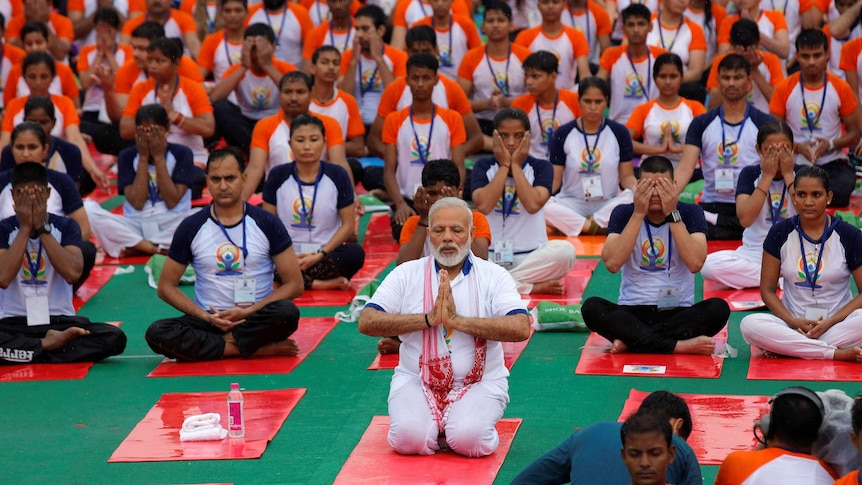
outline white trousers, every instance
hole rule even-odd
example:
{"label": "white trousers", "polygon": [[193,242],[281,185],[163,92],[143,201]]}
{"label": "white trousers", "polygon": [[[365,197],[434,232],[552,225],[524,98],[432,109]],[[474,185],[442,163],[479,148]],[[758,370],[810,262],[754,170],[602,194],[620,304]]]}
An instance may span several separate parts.
{"label": "white trousers", "polygon": [[714,281],[724,286],[735,289],[756,288],[760,286],[762,252],[754,255],[752,251],[744,251],[740,249],[734,250],[724,250],[709,254],[701,270],[701,274],[704,280]]}
{"label": "white trousers", "polygon": [[[496,450],[499,444],[499,438],[495,425],[502,416],[508,402],[508,386],[506,378],[492,381],[481,381],[469,389],[461,399],[452,404],[445,428],[445,436],[448,446],[457,453],[471,457],[487,456]],[[394,375],[388,402],[390,421],[388,442],[398,453],[407,454],[432,455],[439,449],[438,443],[439,429],[432,415],[419,378],[407,375]]]}
{"label": "white trousers", "polygon": [[862,309],[856,309],[845,320],[833,326],[817,339],[812,339],[805,336],[788,326],[784,321],[769,313],[760,313],[748,315],[742,319],[740,326],[741,334],[746,342],[762,349],[778,354],[805,359],[818,360],[833,360],[835,349],[848,348],[854,346],[862,346]]}
{"label": "white trousers", "polygon": [[633,191],[626,189],[616,197],[603,201],[590,202],[582,201],[569,197],[564,198],[556,197],[551,197],[544,207],[545,218],[547,223],[561,231],[567,236],[576,236],[580,234],[584,227],[587,217],[592,216],[593,220],[602,228],[607,228],[613,209],[619,205],[633,202]]}
{"label": "white trousers", "polygon": [[108,255],[115,258],[119,257],[124,248],[134,247],[146,239],[158,245],[160,249],[165,250],[169,248],[175,231],[180,222],[199,209],[194,209],[184,214],[165,213],[143,219],[132,219],[109,212],[92,200],[85,200],[84,207],[90,222],[92,232],[100,245]]}
{"label": "white trousers", "polygon": [[574,246],[566,240],[549,240],[530,253],[521,255],[516,255],[509,273],[515,279],[519,293],[524,294],[531,294],[534,284],[562,278],[570,272],[575,262],[576,254]]}

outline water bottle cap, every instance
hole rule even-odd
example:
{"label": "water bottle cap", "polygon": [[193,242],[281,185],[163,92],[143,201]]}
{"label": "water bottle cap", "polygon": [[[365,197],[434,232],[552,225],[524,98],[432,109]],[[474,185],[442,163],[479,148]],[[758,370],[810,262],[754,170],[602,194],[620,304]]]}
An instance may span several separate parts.
{"label": "water bottle cap", "polygon": [[231,390],[239,390],[239,384],[237,383],[231,383],[231,387],[230,385]]}

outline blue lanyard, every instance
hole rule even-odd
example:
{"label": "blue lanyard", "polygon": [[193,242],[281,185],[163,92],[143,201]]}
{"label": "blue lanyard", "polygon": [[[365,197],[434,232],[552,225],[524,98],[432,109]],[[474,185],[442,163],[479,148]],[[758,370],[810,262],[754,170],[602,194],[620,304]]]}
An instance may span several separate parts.
{"label": "blue lanyard", "polygon": [[423,18],[429,16],[426,11],[423,3],[422,0],[419,0],[418,2],[421,9],[422,10]]}
{"label": "blue lanyard", "polygon": [[248,257],[248,250],[246,244],[246,226],[245,217],[246,203],[243,201],[242,229],[243,239],[243,245],[239,246],[232,240],[223,224],[220,221],[213,205],[211,205],[211,211],[217,224],[229,242],[242,251],[243,257],[243,265],[245,266],[247,255]]}
{"label": "blue lanyard", "polygon": [[216,17],[210,17],[210,13],[207,4],[202,7],[205,9],[206,17],[207,17],[208,31],[211,34],[214,30],[216,19]]}
{"label": "blue lanyard", "polygon": [[816,123],[819,119],[822,113],[828,86],[828,74],[824,73],[823,91],[819,108],[816,117],[811,117],[807,108],[804,91],[804,84],[801,73],[799,82],[802,100],[803,110],[807,123],[809,132],[813,135]]}
{"label": "blue lanyard", "polygon": [[323,167],[320,166],[314,183],[314,187],[312,199],[310,207],[306,207],[305,200],[302,189],[302,183],[300,179],[295,160],[294,163],[294,176],[297,186],[303,212],[302,218],[310,232],[313,228],[311,223],[314,208],[316,207],[316,200],[319,184],[322,178],[323,172]]}
{"label": "blue lanyard", "polygon": [[[345,39],[344,44],[340,50],[339,48],[339,52],[344,53],[347,49],[350,39],[350,34],[353,27],[352,21],[351,19],[351,24],[347,31]],[[334,29],[332,19],[329,22],[329,34],[331,46],[332,45],[337,47],[335,40],[334,33]]]}
{"label": "blue lanyard", "polygon": [[[441,54],[440,62],[442,67],[453,67],[452,59],[453,61],[453,18],[450,16],[449,32],[448,37],[448,55],[444,57]],[[436,34],[436,26],[435,28],[435,36]],[[432,22],[433,25],[433,19]]]}
{"label": "blue lanyard", "polygon": [[229,49],[227,34],[225,34],[224,41],[224,49],[225,53],[229,66],[233,66],[233,63]]}
{"label": "blue lanyard", "polygon": [[542,119],[539,108],[539,100],[537,99],[535,105],[539,128],[542,136],[542,144],[545,145],[548,158],[549,158],[550,148],[550,140],[555,130],[555,119],[559,98],[559,91],[556,92],[552,114],[551,123],[547,130],[544,129]]}
{"label": "blue lanyard", "polygon": [[[282,17],[280,26],[279,30],[275,34],[275,44],[277,47],[280,46],[280,40],[284,27],[288,11],[288,7],[285,3],[284,9],[282,13]],[[267,22],[272,29],[273,26],[268,12],[264,7],[264,13],[266,17]]]}
{"label": "blue lanyard", "polygon": [[431,121],[426,146],[424,150],[420,143],[417,131],[416,130],[413,118],[413,107],[411,103],[409,114],[411,125],[412,127],[420,162],[424,165],[428,162],[429,156],[430,158],[432,137],[435,117],[436,115],[436,105],[432,105]]}
{"label": "blue lanyard", "polygon": [[[585,13],[586,25],[585,32],[588,45],[592,43],[592,40],[590,36],[590,27],[589,6],[588,3],[585,7]],[[570,18],[571,18],[572,26],[576,27],[575,18],[571,8],[569,8]],[[592,47],[589,48],[592,50]]]}
{"label": "blue lanyard", "polygon": [[[816,240],[809,238],[804,232],[799,224],[799,219],[797,215],[796,225],[795,228],[798,234],[800,246],[800,251],[806,280],[809,284],[812,290],[812,295],[817,287],[816,282],[819,276],[819,271],[826,242],[832,229],[829,225],[829,217],[827,216],[824,226],[824,231],[820,238]],[[803,237],[814,245],[821,245],[817,260],[813,273],[809,271],[807,259],[803,241]]]}
{"label": "blue lanyard", "polygon": [[[159,104],[159,84],[156,80],[155,84],[154,97],[154,104]],[[179,91],[179,76],[177,73],[176,78],[176,82],[175,86],[176,86],[171,98],[172,102],[174,98],[175,98]]]}
{"label": "blue lanyard", "polygon": [[25,251],[25,255],[27,260],[28,267],[30,271],[30,280],[35,283],[37,280],[38,272],[41,266],[42,260],[43,245],[40,238],[37,256],[35,263],[31,258],[29,249]]}
{"label": "blue lanyard", "polygon": [[678,28],[677,28],[673,38],[669,47],[666,46],[665,43],[662,30],[662,25],[660,15],[657,18],[658,28],[661,44],[664,49],[671,51],[680,32],[685,19],[684,16],[681,19]]}
{"label": "blue lanyard", "polygon": [[770,215],[770,221],[773,226],[775,224],[781,220],[780,215],[781,209],[784,205],[785,197],[787,193],[787,186],[785,182],[782,192],[781,196],[780,201],[777,208],[773,205],[771,192],[772,191],[768,192],[769,196],[768,204]]}
{"label": "blue lanyard", "polygon": [[[789,2],[786,0],[785,1],[782,11],[783,16],[787,17],[786,16],[786,14],[787,6]],[[777,10],[775,7],[775,1],[773,0],[772,1],[771,3],[773,8],[772,10]]]}
{"label": "blue lanyard", "polygon": [[[670,232],[670,228],[668,226],[668,245],[666,265],[668,273],[668,277],[670,277],[673,238]],[[643,220],[645,225],[651,250],[653,255],[656,255],[654,244],[649,222],[647,220]]]}
{"label": "blue lanyard", "polygon": [[746,122],[749,116],[749,109],[750,105],[746,102],[746,107],[743,119],[739,126],[736,138],[734,141],[728,144],[725,137],[725,122],[723,105],[719,109],[719,114],[721,126],[721,144],[722,150],[721,152],[724,158],[724,163],[725,167],[730,166],[730,160],[732,152],[731,147],[735,145],[739,146],[739,141]]}
{"label": "blue lanyard", "polygon": [[[376,78],[378,74],[379,68],[379,64],[375,64],[375,68],[371,75],[368,79],[368,85],[364,87],[362,80],[362,74],[363,70],[362,65],[362,55],[361,52],[358,63],[359,73],[358,71],[359,80],[359,84],[361,96],[364,96],[367,92],[371,92],[376,91],[374,88]],[[385,46],[384,44],[383,52],[385,53]]]}
{"label": "blue lanyard", "polygon": [[644,83],[634,64],[631,54],[629,49],[626,53],[631,67],[636,76],[637,81],[643,93],[643,98],[650,99],[651,79],[650,75],[652,70],[651,65],[651,58],[649,49],[647,46],[647,58],[648,66],[646,78],[648,80],[645,88]]}
{"label": "blue lanyard", "polygon": [[492,77],[496,85],[507,98],[510,94],[509,78],[508,71],[511,58],[511,42],[508,48],[507,60],[506,58],[505,78],[503,82],[502,82],[497,79],[497,73],[493,68],[491,63],[487,45],[485,47],[485,59],[488,67],[492,75]]}
{"label": "blue lanyard", "polygon": [[[5,43],[1,43],[3,44],[0,44],[0,79],[2,79],[3,69],[3,60],[5,56]],[[3,86],[0,86],[0,93],[2,93],[4,88]]]}
{"label": "blue lanyard", "polygon": [[583,118],[581,118],[582,122],[582,133],[587,153],[586,162],[587,160],[587,173],[593,173],[593,166],[596,161],[596,157],[595,152],[596,152],[600,136],[605,126],[605,121],[603,117],[598,130],[595,134],[596,138],[592,148],[590,146],[585,126],[583,123]]}

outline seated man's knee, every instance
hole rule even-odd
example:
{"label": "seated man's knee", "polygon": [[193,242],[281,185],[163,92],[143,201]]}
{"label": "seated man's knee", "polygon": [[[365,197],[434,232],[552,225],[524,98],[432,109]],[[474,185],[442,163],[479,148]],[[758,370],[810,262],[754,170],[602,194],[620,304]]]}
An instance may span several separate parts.
{"label": "seated man's knee", "polygon": [[494,426],[480,420],[464,420],[457,423],[451,423],[447,425],[446,434],[446,441],[452,450],[464,456],[475,457],[487,456],[496,451],[499,444],[499,436]]}
{"label": "seated man's knee", "polygon": [[388,442],[397,453],[407,455],[424,455],[433,454],[434,450],[429,447],[437,436],[430,436],[435,434],[433,430],[429,428],[429,422],[425,419],[421,419],[417,416],[403,416],[398,419],[391,421],[388,437]]}
{"label": "seated man's knee", "polygon": [[589,297],[581,304],[581,310],[585,323],[589,326],[590,322],[595,322],[604,318],[604,314],[607,312],[608,306],[608,302],[600,297]]}
{"label": "seated man's knee", "polygon": [[164,344],[172,339],[167,334],[175,327],[167,320],[159,320],[150,324],[145,333],[145,340],[153,351],[159,353],[164,353]]}

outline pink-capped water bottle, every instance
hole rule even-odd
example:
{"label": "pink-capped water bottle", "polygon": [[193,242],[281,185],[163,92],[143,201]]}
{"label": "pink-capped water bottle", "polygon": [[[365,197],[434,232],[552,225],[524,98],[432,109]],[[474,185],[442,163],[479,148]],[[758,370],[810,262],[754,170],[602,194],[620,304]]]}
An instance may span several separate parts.
{"label": "pink-capped water bottle", "polygon": [[243,415],[243,397],[238,383],[232,383],[230,389],[227,400],[228,404],[228,430],[230,438],[239,438],[244,437],[245,431]]}

